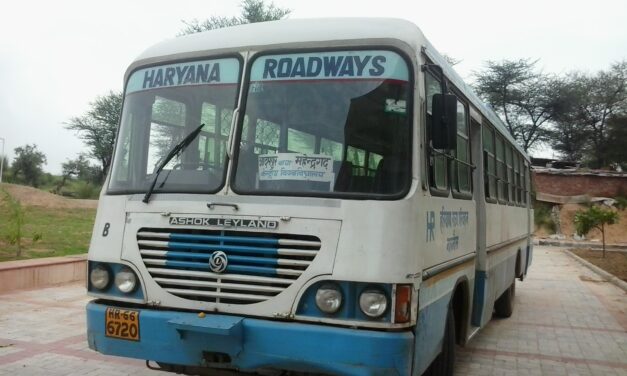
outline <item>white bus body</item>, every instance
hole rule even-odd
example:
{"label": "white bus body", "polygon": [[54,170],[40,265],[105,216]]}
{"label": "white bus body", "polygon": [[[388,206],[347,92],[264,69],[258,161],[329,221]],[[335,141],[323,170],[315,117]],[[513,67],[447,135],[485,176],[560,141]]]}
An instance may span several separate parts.
{"label": "white bus body", "polygon": [[[125,104],[112,168],[102,192],[89,251],[89,295],[96,299],[87,305],[89,347],[102,353],[155,361],[164,368],[187,373],[217,368],[245,371],[276,370],[354,375],[405,374],[451,374],[455,343],[464,345],[494,314],[511,315],[515,278],[523,278],[531,261],[529,179],[529,161],[493,112],[483,105],[411,22],[388,19],[319,19],[280,21],[238,26],[176,38],[148,49],[129,67],[125,79]],[[441,89],[440,75],[446,77],[449,92],[457,96],[455,145],[448,150],[431,149],[432,95]],[[175,143],[203,122],[201,133],[160,173],[155,169]],[[153,179],[157,182],[150,198],[145,195]]]}

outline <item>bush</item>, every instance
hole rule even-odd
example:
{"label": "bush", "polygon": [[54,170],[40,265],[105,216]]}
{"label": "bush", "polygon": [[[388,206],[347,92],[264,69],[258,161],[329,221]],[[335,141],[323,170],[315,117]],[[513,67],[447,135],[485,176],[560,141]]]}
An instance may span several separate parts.
{"label": "bush", "polygon": [[591,206],[590,208],[584,211],[577,211],[574,218],[574,221],[577,233],[581,235],[585,235],[595,228],[601,231],[603,247],[603,257],[605,257],[605,225],[608,225],[617,223],[619,219],[618,213],[610,209],[605,209],[598,206]]}
{"label": "bush", "polygon": [[98,198],[99,192],[102,187],[87,182],[81,181],[77,181],[73,186],[73,190],[75,193],[75,197],[81,199],[93,199]]}
{"label": "bush", "polygon": [[20,202],[11,196],[6,190],[2,189],[1,191],[4,197],[9,210],[9,217],[7,241],[12,245],[16,245],[17,249],[16,254],[17,258],[21,257],[24,219],[24,212]]}
{"label": "bush", "polygon": [[551,213],[552,205],[544,202],[536,201],[534,203],[534,224],[539,228],[545,228],[551,232],[551,233],[555,233],[556,229],[556,225],[553,221],[551,217]]}
{"label": "bush", "polygon": [[615,202],[616,201],[614,205],[615,207],[622,211],[623,210],[626,208],[627,208],[627,197],[623,196],[619,196],[614,198]]}

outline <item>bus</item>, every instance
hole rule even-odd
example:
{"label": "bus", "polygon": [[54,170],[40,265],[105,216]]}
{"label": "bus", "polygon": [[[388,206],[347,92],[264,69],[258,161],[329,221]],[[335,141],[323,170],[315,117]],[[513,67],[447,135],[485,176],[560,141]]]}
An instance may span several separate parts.
{"label": "bus", "polygon": [[395,19],[346,18],[286,20],[237,26],[175,38],[146,49],[129,67],[125,76],[123,109],[111,168],[101,194],[88,256],[88,294],[95,299],[86,306],[89,347],[99,353],[145,360],[149,368],[189,374],[224,373],[374,375],[453,375],[456,348],[465,345],[494,315],[509,317],[514,310],[515,279],[523,280],[531,262],[530,161],[496,115],[478,99],[412,22]]}

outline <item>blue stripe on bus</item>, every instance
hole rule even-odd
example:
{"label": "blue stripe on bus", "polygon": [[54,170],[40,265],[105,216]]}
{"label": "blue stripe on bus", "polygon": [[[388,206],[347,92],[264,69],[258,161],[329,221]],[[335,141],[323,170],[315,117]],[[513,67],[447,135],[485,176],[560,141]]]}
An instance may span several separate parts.
{"label": "blue stripe on bus", "polygon": [[215,245],[207,244],[191,243],[173,242],[169,242],[167,246],[170,249],[187,249],[194,250],[217,251],[217,250],[229,252],[244,253],[255,253],[269,255],[278,255],[278,249],[274,248],[254,247],[246,246],[224,245]]}
{"label": "blue stripe on bus", "polygon": [[[277,273],[275,268],[263,267],[257,266],[235,265],[228,265],[225,272],[235,273],[254,274],[276,275]],[[185,261],[170,260],[166,260],[165,265],[166,267],[185,268],[189,268],[210,271],[208,263],[204,263]]]}
{"label": "blue stripe on bus", "polygon": [[169,239],[175,241],[184,241],[188,240],[195,241],[204,241],[227,242],[234,242],[246,244],[278,245],[279,245],[279,239],[252,237],[231,236],[211,235],[180,234],[176,233],[172,233],[169,235]]}
{"label": "blue stripe on bus", "polygon": [[[228,255],[228,262],[239,263],[250,263],[255,264],[274,265],[278,265],[278,260],[273,258],[262,257],[248,256],[242,256]],[[200,253],[178,252],[172,252],[168,251],[165,255],[166,258],[171,259],[181,258],[192,259],[196,259],[208,262],[211,255],[210,253]]]}
{"label": "blue stripe on bus", "polygon": [[476,270],[475,273],[475,277],[473,305],[471,321],[472,325],[477,327],[481,326],[485,302],[486,295],[487,273],[486,271]]}

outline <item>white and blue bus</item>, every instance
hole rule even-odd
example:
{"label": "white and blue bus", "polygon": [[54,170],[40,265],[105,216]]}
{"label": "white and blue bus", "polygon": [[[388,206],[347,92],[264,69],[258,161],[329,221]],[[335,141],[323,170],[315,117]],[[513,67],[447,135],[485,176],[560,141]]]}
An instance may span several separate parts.
{"label": "white and blue bus", "polygon": [[211,374],[216,371],[313,373],[347,375],[452,375],[456,346],[464,346],[494,315],[511,316],[514,305],[515,279],[523,280],[531,260],[531,225],[529,159],[492,111],[484,106],[412,23],[394,19],[320,19],[279,21],[238,26],[176,38],[148,48],[126,72],[123,111],[111,170],[102,191],[88,258],[88,294],[96,298],[87,305],[88,345],[100,353],[146,360],[149,367],[191,374]]}

